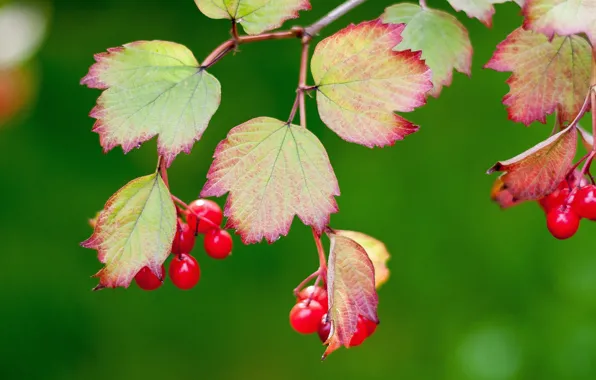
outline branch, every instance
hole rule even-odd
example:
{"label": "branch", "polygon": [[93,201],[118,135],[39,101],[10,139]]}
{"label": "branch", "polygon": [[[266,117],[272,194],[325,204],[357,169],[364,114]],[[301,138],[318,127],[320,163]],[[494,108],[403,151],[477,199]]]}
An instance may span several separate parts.
{"label": "branch", "polygon": [[304,37],[302,43],[300,66],[299,80],[297,92],[298,91],[300,114],[300,125],[306,129],[306,117],[305,94],[306,82],[308,69],[309,47],[309,39],[306,37]]}
{"label": "branch", "polygon": [[167,167],[164,160],[163,156],[160,155],[158,158],[158,166],[157,170],[161,176],[166,186],[169,190],[169,184],[168,180]]}
{"label": "branch", "polygon": [[308,37],[310,39],[319,33],[322,29],[338,19],[359,5],[365,2],[367,0],[348,0],[340,5],[330,12],[325,16],[316,22],[305,29],[305,33]]}
{"label": "branch", "polygon": [[325,283],[327,283],[327,265],[326,258],[323,246],[322,247],[321,236],[314,230],[316,229],[312,228],[312,231],[315,242],[317,248],[319,259],[319,266],[320,274],[322,277]]}

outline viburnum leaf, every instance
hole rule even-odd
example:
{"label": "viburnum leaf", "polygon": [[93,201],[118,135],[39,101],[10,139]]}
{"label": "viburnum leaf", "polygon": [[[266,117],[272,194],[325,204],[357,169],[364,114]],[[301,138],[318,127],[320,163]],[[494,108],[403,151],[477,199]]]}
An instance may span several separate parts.
{"label": "viburnum leaf", "polygon": [[472,47],[466,28],[453,16],[445,12],[428,8],[423,8],[418,5],[409,3],[402,3],[387,8],[382,17],[383,22],[395,24],[405,23],[406,27],[402,34],[403,40],[393,49],[399,51],[407,50],[422,51],[422,58],[432,71],[432,81],[434,86],[430,93],[433,97],[438,97],[443,86],[450,86],[452,79],[452,73],[454,69],[467,75],[471,74]]}
{"label": "viburnum leaf", "polygon": [[594,143],[592,134],[587,131],[581,127],[577,126],[578,131],[579,130],[582,143],[584,147],[587,151],[591,151],[593,148]]}
{"label": "viburnum leaf", "polygon": [[120,144],[126,153],[158,134],[158,150],[169,166],[179,152],[189,153],[195,141],[199,140],[220,103],[221,91],[218,80],[201,68],[190,50],[184,46],[176,43],[163,41],[138,41],[116,48],[108,49],[108,53],[95,54],[96,62],[81,82],[89,87],[105,90],[98,99],[97,104],[90,114],[96,121],[93,130],[100,135],[100,142],[106,152]]}
{"label": "viburnum leaf", "polygon": [[485,67],[500,71],[511,71],[512,75],[507,81],[510,86],[510,92],[504,97],[503,103],[508,106],[509,119],[529,125],[533,121],[546,122],[546,115],[553,113],[558,107],[560,119],[564,121],[572,121],[580,110],[589,88],[591,67],[591,50],[588,42],[579,36],[555,37],[551,40],[542,34],[518,28],[499,44],[495,53]]}
{"label": "viburnum leaf", "polygon": [[375,276],[375,287],[378,288],[388,280],[390,273],[386,265],[386,264],[390,257],[390,255],[384,243],[364,233],[354,231],[336,230],[333,232],[337,235],[343,236],[353,240],[363,247],[373,263]]}
{"label": "viburnum leaf", "polygon": [[298,12],[302,10],[311,10],[311,5],[309,0],[194,0],[202,13],[211,18],[216,19],[229,19],[241,24],[246,32],[252,35],[257,34],[280,27],[284,21],[298,17]]}
{"label": "viburnum leaf", "polygon": [[501,178],[505,188],[511,193],[514,201],[531,200],[539,199],[555,190],[560,182],[564,180],[569,171],[575,155],[577,146],[577,131],[574,126],[570,126],[510,160],[498,162],[489,170],[488,174],[495,172],[506,172]]}
{"label": "viburnum leaf", "polygon": [[356,331],[358,318],[359,315],[371,321],[379,323],[377,312],[378,298],[375,287],[374,268],[373,263],[362,246],[350,238],[339,233],[328,233],[330,240],[330,252],[328,260],[327,288],[329,299],[328,319],[331,324],[331,330],[325,344],[328,345],[323,358],[342,346],[349,347],[350,340]]}
{"label": "viburnum leaf", "polygon": [[593,45],[596,44],[596,0],[526,0],[523,10],[525,17],[524,26],[545,34],[550,37],[556,34],[563,36],[584,33],[588,36]]}
{"label": "viburnum leaf", "polygon": [[495,181],[491,190],[491,199],[499,205],[502,209],[506,209],[517,205],[523,202],[515,199],[509,190],[504,183],[501,174]]}
{"label": "viburnum leaf", "polygon": [[93,235],[81,245],[84,247],[98,250],[98,259],[106,265],[94,276],[99,278],[99,284],[95,289],[119,287],[128,287],[131,281],[139,270],[145,266],[149,267],[152,272],[157,275],[161,272],[161,266],[170,253],[172,242],[174,238],[176,226],[176,211],[169,190],[158,173],[138,178],[130,182],[113,195],[106,203],[98,218]]}
{"label": "viburnum leaf", "polygon": [[302,127],[268,117],[259,117],[251,120],[232,129],[216,149],[213,162],[207,176],[208,180],[201,193],[202,197],[219,196],[229,192],[224,214],[229,217],[227,227],[236,229],[245,243],[256,243],[264,238],[270,243],[287,234],[295,214],[307,225],[313,226],[319,233],[328,225],[330,214],[339,211],[334,197],[340,194],[337,180],[324,147],[314,134]]}
{"label": "viburnum leaf", "polygon": [[369,147],[391,145],[418,130],[417,126],[394,113],[394,111],[408,112],[426,103],[426,94],[432,87],[430,70],[420,58],[421,52],[402,51],[398,52],[392,49],[402,41],[401,33],[406,25],[383,24],[381,19],[350,26],[325,39],[318,44],[312,58],[311,69],[317,88],[317,101],[320,115],[325,124],[346,141],[353,142]]}
{"label": "viburnum leaf", "polygon": [[[477,18],[488,27],[492,27],[492,17],[495,12],[494,4],[504,3],[511,0],[448,0],[452,7],[457,11],[463,11],[471,18]],[[525,0],[513,0],[521,6],[522,6]]]}

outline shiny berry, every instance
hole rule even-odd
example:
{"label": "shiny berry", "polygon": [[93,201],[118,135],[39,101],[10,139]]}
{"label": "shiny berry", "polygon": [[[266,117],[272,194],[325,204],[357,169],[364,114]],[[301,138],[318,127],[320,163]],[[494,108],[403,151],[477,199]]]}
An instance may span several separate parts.
{"label": "shiny berry", "polygon": [[325,310],[329,309],[328,308],[328,299],[327,292],[323,287],[308,286],[300,291],[298,295],[298,300],[302,301],[308,299],[314,291],[312,299],[318,301]]}
{"label": "shiny berry", "polygon": [[350,341],[349,346],[352,347],[358,346],[363,343],[365,339],[369,336],[367,325],[364,318],[361,316],[359,316],[358,319],[356,332],[355,332]]}
{"label": "shiny berry", "polygon": [[552,210],[557,208],[566,203],[568,197],[570,193],[570,190],[565,180],[557,189],[550,194],[540,199],[539,202],[540,205],[547,214]]}
{"label": "shiny berry", "polygon": [[194,247],[196,238],[193,232],[188,224],[182,222],[178,222],[177,229],[173,242],[171,252],[177,255],[190,253]]}
{"label": "shiny berry", "polygon": [[569,206],[561,206],[552,210],[547,213],[547,228],[554,237],[561,240],[570,238],[576,233],[579,227],[580,218]]}
{"label": "shiny berry", "polygon": [[169,268],[169,274],[174,285],[183,290],[188,290],[194,287],[198,282],[200,278],[200,268],[198,263],[193,256],[186,254],[181,254],[175,256],[171,262]]}
{"label": "shiny berry", "polygon": [[223,214],[221,209],[218,204],[213,201],[205,199],[198,199],[191,203],[188,208],[187,221],[193,232],[203,234],[214,228],[219,227],[223,219]]}
{"label": "shiny berry", "polygon": [[375,332],[378,325],[378,324],[365,318],[363,318],[367,329],[367,336],[370,336]]}
{"label": "shiny berry", "polygon": [[596,186],[592,185],[588,185],[579,189],[575,196],[574,202],[572,203],[573,211],[580,217],[593,220],[596,220]]}
{"label": "shiny berry", "polygon": [[322,318],[319,324],[319,326],[317,332],[321,342],[325,343],[328,339],[331,328],[331,326],[330,322],[325,322],[326,318],[326,313]]}
{"label": "shiny berry", "polygon": [[207,254],[211,257],[217,259],[223,259],[230,255],[232,248],[232,238],[228,232],[222,229],[216,228],[217,229],[212,229],[205,235],[204,242],[204,248]]}
{"label": "shiny berry", "polygon": [[[134,278],[136,283],[141,289],[149,291],[154,290],[160,287],[164,283],[148,268],[150,267],[145,266],[136,274]],[[161,277],[163,280],[165,273],[165,269],[163,265],[161,267]]]}
{"label": "shiny berry", "polygon": [[304,334],[311,334],[317,332],[320,323],[325,311],[319,303],[313,300],[309,302],[306,300],[298,303],[290,310],[290,323],[292,328],[299,333]]}

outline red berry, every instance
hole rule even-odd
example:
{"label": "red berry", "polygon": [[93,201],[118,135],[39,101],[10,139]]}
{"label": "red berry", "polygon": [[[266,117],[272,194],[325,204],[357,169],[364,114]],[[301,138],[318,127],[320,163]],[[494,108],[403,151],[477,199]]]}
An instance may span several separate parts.
{"label": "red berry", "polygon": [[559,207],[565,203],[570,193],[570,191],[566,181],[564,181],[557,189],[550,194],[540,199],[539,203],[545,212],[545,213],[549,213],[550,211]]}
{"label": "red berry", "polygon": [[361,316],[359,316],[358,319],[357,327],[356,331],[352,337],[349,344],[350,347],[354,347],[360,345],[368,336],[369,335],[367,325],[364,318]]}
{"label": "red berry", "polygon": [[[136,274],[134,279],[137,284],[141,289],[149,291],[154,290],[160,287],[164,283],[148,268],[150,267],[145,266]],[[160,276],[163,280],[165,273],[165,269],[162,264]]]}
{"label": "red berry", "polygon": [[204,241],[204,248],[207,254],[211,257],[217,259],[224,259],[231,253],[232,249],[232,238],[228,232],[224,230],[218,228],[210,230],[205,236]]}
{"label": "red berry", "polygon": [[176,234],[173,241],[172,248],[171,252],[177,255],[190,253],[194,247],[196,238],[193,231],[191,229],[188,224],[181,222],[178,223]]}
{"label": "red berry", "polygon": [[317,332],[321,342],[325,343],[328,339],[331,328],[331,326],[330,322],[325,322],[327,314],[325,314],[322,318],[319,324],[319,326]]}
{"label": "red berry", "polygon": [[313,300],[309,302],[307,301],[302,301],[296,304],[290,311],[290,323],[293,329],[299,333],[304,334],[311,334],[317,332],[320,323],[325,311],[317,301]]}
{"label": "red berry", "polygon": [[175,286],[183,290],[188,290],[194,287],[198,283],[200,276],[200,268],[198,263],[193,256],[186,254],[181,254],[175,256],[171,262],[169,268],[169,274]]}
{"label": "red berry", "polygon": [[561,240],[570,238],[576,233],[579,227],[580,218],[569,206],[561,206],[552,210],[547,213],[547,228],[554,237]]}
{"label": "red berry", "polygon": [[367,328],[367,336],[370,336],[375,332],[378,325],[378,324],[365,318],[363,318],[366,326]]}
{"label": "red berry", "polygon": [[213,201],[205,199],[199,199],[194,201],[189,205],[188,210],[187,221],[193,232],[204,234],[215,227],[219,227],[223,219],[223,214],[221,209],[218,204]]}
{"label": "red berry", "polygon": [[308,286],[300,291],[298,295],[298,300],[300,301],[308,299],[314,291],[312,299],[318,301],[325,310],[329,309],[328,308],[328,299],[327,292],[323,287]]}
{"label": "red berry", "polygon": [[592,185],[588,185],[579,189],[576,194],[574,201],[572,205],[573,209],[578,216],[584,218],[594,220],[596,219],[596,186]]}

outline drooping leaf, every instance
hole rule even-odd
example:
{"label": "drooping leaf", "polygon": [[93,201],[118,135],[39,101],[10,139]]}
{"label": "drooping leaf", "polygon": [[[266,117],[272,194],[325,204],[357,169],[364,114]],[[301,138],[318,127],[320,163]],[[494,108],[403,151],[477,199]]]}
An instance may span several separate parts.
{"label": "drooping leaf", "polygon": [[[457,11],[463,11],[471,18],[477,18],[488,27],[492,27],[492,17],[495,12],[494,4],[504,3],[511,0],[448,0],[452,7]],[[513,0],[521,6],[524,2],[524,0]]]}
{"label": "drooping leaf", "polygon": [[506,161],[497,162],[493,167],[489,169],[488,174],[495,172],[506,172],[501,178],[504,185],[516,201],[539,199],[555,190],[559,184],[564,180],[570,169],[576,152],[577,142],[577,129],[571,126],[543,141],[530,149],[511,159]]}
{"label": "drooping leaf", "polygon": [[349,347],[350,340],[356,331],[358,318],[359,315],[375,323],[379,322],[377,312],[378,298],[375,288],[374,267],[371,260],[362,246],[348,237],[340,234],[328,233],[330,240],[330,252],[328,260],[327,288],[329,299],[328,319],[332,325],[327,342],[324,343],[328,345],[323,358],[342,346]]}
{"label": "drooping leaf", "polygon": [[516,200],[503,182],[502,175],[495,180],[492,188],[490,193],[491,199],[499,205],[502,209],[506,209],[517,205],[523,201]]}
{"label": "drooping leaf", "polygon": [[402,51],[398,52],[392,50],[402,41],[401,33],[405,25],[384,24],[379,20],[352,25],[325,39],[318,44],[312,58],[311,69],[317,88],[317,101],[320,115],[325,124],[346,141],[353,142],[369,147],[391,145],[418,130],[417,126],[394,113],[396,111],[407,112],[425,104],[426,94],[432,87],[430,70],[420,58],[421,52]]}
{"label": "drooping leaf", "polygon": [[577,128],[579,130],[582,143],[584,147],[587,151],[591,151],[593,149],[594,143],[592,134],[582,128],[578,125]]}
{"label": "drooping leaf", "polygon": [[138,178],[130,182],[113,195],[105,205],[99,216],[92,236],[81,245],[84,247],[98,250],[98,259],[106,265],[94,276],[99,278],[99,284],[97,288],[127,287],[138,271],[145,266],[149,267],[154,274],[158,275],[161,271],[161,266],[169,254],[175,233],[176,223],[176,211],[168,189],[158,173]]}
{"label": "drooping leaf", "polygon": [[338,208],[334,197],[340,194],[338,184],[324,147],[314,134],[302,127],[266,117],[259,117],[251,120],[232,129],[225,140],[218,145],[207,176],[208,180],[201,193],[202,197],[221,196],[229,191],[229,195],[225,208],[225,215],[229,217],[228,227],[236,229],[245,243],[256,243],[264,238],[271,242],[288,233],[295,214],[307,225],[313,226],[320,233],[328,224],[331,213],[337,212]]}
{"label": "drooping leaf", "polygon": [[298,17],[298,12],[302,10],[311,10],[310,0],[194,0],[202,13],[211,18],[216,19],[229,19],[241,24],[247,34],[259,34],[280,27],[284,21]]}
{"label": "drooping leaf", "polygon": [[511,71],[512,75],[507,81],[510,86],[510,92],[504,97],[503,102],[507,106],[510,119],[527,125],[534,121],[546,122],[546,115],[551,114],[559,107],[561,121],[572,121],[580,110],[590,85],[591,60],[591,50],[589,44],[579,36],[563,37],[554,37],[551,41],[542,34],[520,28],[510,34],[504,41],[499,44],[496,51],[485,67],[500,71]]}
{"label": "drooping leaf", "polygon": [[382,17],[383,22],[395,24],[405,23],[406,27],[402,33],[403,40],[393,49],[399,51],[407,50],[422,51],[422,58],[432,71],[432,80],[434,87],[429,93],[437,98],[443,86],[449,86],[452,81],[452,73],[454,69],[467,75],[471,74],[472,47],[466,28],[453,16],[445,12],[428,8],[423,8],[416,4],[402,3],[387,8]]}
{"label": "drooping leaf", "polygon": [[593,45],[596,44],[596,0],[526,0],[523,10],[525,17],[524,26],[545,34],[550,37],[556,34],[563,36],[567,36],[575,34],[584,33],[588,36]]}
{"label": "drooping leaf", "polygon": [[390,257],[390,255],[384,243],[364,233],[353,231],[339,230],[335,230],[335,234],[343,236],[353,240],[363,247],[373,263],[375,275],[375,285],[377,289],[388,280],[390,273],[386,264]]}
{"label": "drooping leaf", "polygon": [[100,142],[106,152],[119,145],[126,153],[158,134],[158,151],[165,159],[168,166],[181,151],[189,153],[195,141],[200,139],[210,120],[220,104],[221,90],[218,80],[201,68],[190,50],[183,46],[172,42],[160,41],[138,41],[116,48],[108,49],[108,53],[94,55],[96,62],[81,82],[89,87],[105,90],[101,95],[90,115],[97,120],[93,130],[100,135]]}

